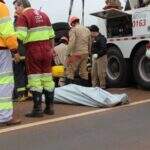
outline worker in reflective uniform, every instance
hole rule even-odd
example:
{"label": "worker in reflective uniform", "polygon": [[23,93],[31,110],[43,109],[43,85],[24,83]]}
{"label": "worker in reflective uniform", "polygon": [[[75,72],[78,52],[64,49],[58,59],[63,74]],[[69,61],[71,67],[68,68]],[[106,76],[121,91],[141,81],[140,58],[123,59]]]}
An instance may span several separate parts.
{"label": "worker in reflective uniform", "polygon": [[[68,41],[69,41],[67,37],[63,36],[62,38],[61,36],[60,43],[60,44],[56,46],[55,46],[54,50],[56,55],[54,59],[55,63],[55,65],[60,66],[58,65],[63,65],[65,68],[66,64],[66,54],[68,47]],[[59,87],[60,86],[64,86],[65,84],[65,79],[64,75],[58,78],[55,78],[55,83],[57,83]]]}
{"label": "worker in reflective uniform", "polygon": [[14,86],[14,80],[12,66],[12,57],[11,52],[14,53],[15,57],[15,60],[18,61],[19,59],[19,55],[18,55],[16,50],[18,46],[17,39],[14,31],[13,24],[11,20],[9,15],[9,11],[4,1],[0,0],[0,43],[0,124],[10,125],[19,124],[20,122],[20,120],[16,119],[13,118],[13,111],[12,94]]}
{"label": "worker in reflective uniform", "polygon": [[[17,64],[14,60],[13,63],[13,68],[14,74],[15,86],[13,94],[13,100],[16,101],[24,101],[28,99],[28,95],[27,82],[27,76],[25,64],[25,48],[22,42],[18,40],[18,52],[20,56],[20,60]],[[19,17],[17,13],[15,13],[14,18],[14,26],[16,26],[16,22],[18,17]]]}
{"label": "worker in reflective uniform", "polygon": [[39,10],[38,10],[31,8],[30,2],[27,0],[15,0],[14,3],[15,9],[19,16],[17,20],[16,26],[16,30],[17,34],[19,40],[22,40],[25,45],[26,51],[26,65],[28,76],[28,82],[31,92],[32,90],[33,100],[34,104],[32,112],[26,115],[28,117],[42,117],[43,113],[41,105],[42,101],[42,95],[44,92],[45,96],[46,108],[45,107],[44,113],[50,115],[54,114],[53,104],[54,100],[54,92],[55,84],[52,78],[52,76],[50,72],[52,57],[53,57],[54,41],[53,39],[55,35],[50,21],[47,15]]}

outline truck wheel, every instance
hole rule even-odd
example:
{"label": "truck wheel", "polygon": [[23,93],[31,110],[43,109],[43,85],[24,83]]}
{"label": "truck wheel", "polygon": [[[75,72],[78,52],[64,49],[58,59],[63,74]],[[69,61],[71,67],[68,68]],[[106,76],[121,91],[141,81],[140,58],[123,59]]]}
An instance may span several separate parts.
{"label": "truck wheel", "polygon": [[128,81],[128,67],[127,62],[123,57],[122,53],[115,47],[110,47],[108,50],[108,54],[107,52],[108,58],[107,74],[108,86],[111,87],[122,87],[127,85]]}
{"label": "truck wheel", "polygon": [[134,78],[136,82],[139,86],[140,86],[145,89],[150,89],[150,61],[145,55],[146,48],[144,45],[140,47],[137,51],[133,59],[133,65],[132,63],[133,71]]}

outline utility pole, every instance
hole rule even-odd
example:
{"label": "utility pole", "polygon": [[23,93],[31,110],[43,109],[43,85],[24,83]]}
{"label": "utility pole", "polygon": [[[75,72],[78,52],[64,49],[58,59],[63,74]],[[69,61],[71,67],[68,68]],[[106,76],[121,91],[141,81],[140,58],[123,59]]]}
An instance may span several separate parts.
{"label": "utility pole", "polygon": [[[85,0],[82,0],[82,21],[81,22],[83,26],[84,24],[84,16],[85,12],[84,14],[85,10],[84,11],[85,7]],[[70,4],[68,18],[68,22],[71,15],[74,2],[74,0],[70,0]]]}

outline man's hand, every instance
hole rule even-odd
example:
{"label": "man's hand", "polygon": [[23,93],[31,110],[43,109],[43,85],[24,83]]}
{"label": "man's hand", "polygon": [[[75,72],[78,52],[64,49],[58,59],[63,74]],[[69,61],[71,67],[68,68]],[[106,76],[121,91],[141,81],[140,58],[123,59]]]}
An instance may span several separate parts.
{"label": "man's hand", "polygon": [[52,55],[54,59],[57,55],[54,49],[52,49]]}
{"label": "man's hand", "polygon": [[20,61],[20,57],[19,53],[15,53],[17,54],[14,54],[14,59],[15,63],[19,63]]}

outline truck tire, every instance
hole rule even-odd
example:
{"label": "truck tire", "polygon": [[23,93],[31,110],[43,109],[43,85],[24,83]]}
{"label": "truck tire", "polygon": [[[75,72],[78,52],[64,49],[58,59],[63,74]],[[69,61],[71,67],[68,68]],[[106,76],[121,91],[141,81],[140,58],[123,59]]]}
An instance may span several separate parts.
{"label": "truck tire", "polygon": [[143,88],[146,89],[150,89],[150,60],[145,56],[146,46],[144,45],[142,45],[137,51],[134,56],[132,65],[134,78],[137,84]]}
{"label": "truck tire", "polygon": [[124,59],[122,54],[118,48],[113,46],[114,47],[109,47],[108,50],[108,54],[107,52],[108,59],[107,74],[107,78],[108,86],[111,87],[123,87],[127,85],[128,85],[128,78],[129,80],[128,73],[128,65],[126,60]]}

